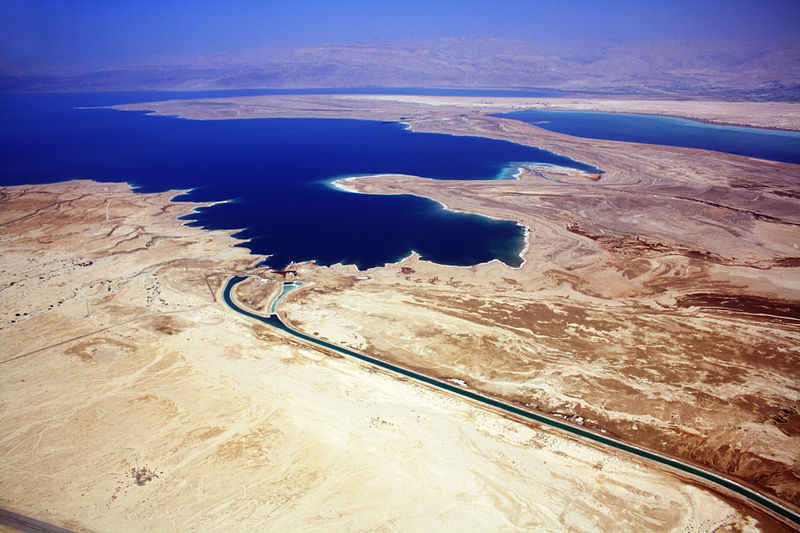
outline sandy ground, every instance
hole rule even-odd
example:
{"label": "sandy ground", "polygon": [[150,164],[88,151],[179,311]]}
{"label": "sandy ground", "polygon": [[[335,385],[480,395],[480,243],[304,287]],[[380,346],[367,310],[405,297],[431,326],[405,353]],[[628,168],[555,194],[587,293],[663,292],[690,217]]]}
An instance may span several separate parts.
{"label": "sandy ground", "polygon": [[800,131],[800,103],[780,102],[745,102],[637,99],[485,97],[424,96],[418,95],[270,95],[262,96],[199,99],[159,102],[157,106],[150,104],[134,104],[115,106],[120,109],[155,109],[156,113],[202,119],[295,116],[319,117],[368,118],[379,120],[400,120],[411,118],[417,121],[431,117],[453,117],[465,114],[500,113],[530,109],[546,109],[663,115],[690,119],[719,124]]}
{"label": "sandy ground", "polygon": [[[514,421],[452,397],[298,343],[233,313],[217,300],[219,287],[230,274],[246,271],[254,275],[237,297],[243,302],[267,301],[280,282],[262,269],[246,269],[254,260],[226,233],[183,227],[175,218],[193,205],[168,202],[171,194],[133,195],[125,185],[82,182],[0,189],[0,291],[2,362],[0,381],[0,507],[79,531],[522,531],[644,531],[780,530],[782,526],[764,515],[669,472],[544,429]],[[320,277],[313,291],[344,277],[345,268],[322,269],[301,264],[299,274]],[[410,260],[418,275],[434,266]],[[380,274],[394,281],[399,265]],[[351,305],[353,294],[346,294],[341,305]],[[296,298],[292,316],[302,314]]]}
{"label": "sandy ground", "polygon": [[[441,376],[465,381],[473,388],[549,412],[676,456],[692,460],[770,492],[796,505],[800,504],[800,294],[800,172],[798,166],[698,150],[583,139],[548,132],[521,122],[481,115],[500,105],[490,99],[359,96],[256,97],[134,105],[194,118],[294,116],[345,117],[403,121],[416,131],[485,136],[544,148],[602,168],[602,177],[531,165],[521,169],[520,180],[477,182],[428,180],[411,176],[378,176],[341,182],[345,189],[376,194],[415,194],[435,199],[452,208],[517,221],[530,229],[524,267],[518,270],[495,264],[460,270],[412,260],[361,274],[316,268],[310,284],[285,301],[286,318],[302,329]],[[740,124],[785,127],[798,123],[798,104],[773,104],[646,101],[626,104],[625,111],[651,111]],[[504,100],[507,109],[522,104]]]}

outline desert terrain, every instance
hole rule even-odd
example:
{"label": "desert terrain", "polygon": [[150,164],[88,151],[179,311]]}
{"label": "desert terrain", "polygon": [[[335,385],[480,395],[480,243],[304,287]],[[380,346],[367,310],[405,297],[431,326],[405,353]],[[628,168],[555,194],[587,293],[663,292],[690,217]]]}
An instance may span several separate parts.
{"label": "desert terrain", "polygon": [[[468,531],[577,530],[781,530],[781,523],[691,479],[538,426],[513,419],[310,346],[236,314],[219,302],[219,287],[233,273],[251,275],[236,298],[257,307],[275,296],[282,278],[252,265],[260,259],[247,254],[228,233],[185,227],[176,218],[195,204],[169,202],[174,193],[135,194],[124,184],[72,181],[57,184],[3,188],[0,192],[2,236],[0,291],[2,353],[0,380],[0,507],[77,531],[161,531],[190,530],[418,531],[452,529]],[[351,284],[340,304],[350,306],[359,289],[352,268],[297,265],[298,273],[322,299],[311,315],[326,316],[326,286]],[[475,280],[472,270],[445,269],[411,260],[373,275],[366,286],[386,290],[430,270]],[[327,319],[307,326],[335,339],[343,335]],[[301,297],[286,308],[299,323]],[[354,330],[347,342],[355,345],[364,328]],[[468,317],[464,334],[470,335],[477,324]]]}
{"label": "desert terrain", "polygon": [[[427,264],[413,257],[399,264],[357,275],[323,268],[304,289],[289,296],[283,306],[286,319],[302,330],[446,378],[462,380],[471,387],[712,468],[796,505],[800,504],[800,375],[797,370],[800,328],[800,167],[700,150],[573,138],[508,119],[483,116],[501,106],[485,99],[348,95],[219,99],[126,106],[195,118],[278,116],[348,117],[404,121],[412,130],[497,138],[543,148],[604,169],[600,177],[549,167],[521,166],[519,180],[476,182],[428,180],[411,176],[379,176],[339,181],[342,188],[373,194],[416,194],[437,200],[451,208],[520,222],[529,230],[524,267],[515,270],[495,263],[468,268],[451,268]],[[658,112],[712,121],[796,129],[800,121],[797,104],[674,103],[661,102]],[[653,112],[647,102],[629,102],[624,111]],[[751,113],[760,104],[771,110],[754,120]],[[561,107],[588,108],[594,103],[573,101]],[[609,102],[605,110],[621,109]]]}
{"label": "desert terrain", "polygon": [[[70,183],[2,189],[0,304],[3,308],[0,403],[2,507],[76,530],[272,529],[433,530],[780,530],[788,527],[760,510],[672,471],[477,406],[302,343],[234,313],[219,301],[219,288],[233,274],[254,276],[238,288],[237,299],[259,313],[268,308],[283,277],[259,267],[228,233],[187,228],[174,218],[195,206],[168,201],[174,194],[136,195],[120,184]],[[446,267],[411,258],[364,272],[349,266],[292,265],[303,285],[280,301],[281,317],[301,331],[720,472],[797,508],[800,503],[800,376],[797,369],[800,341],[800,169],[796,166],[704,151],[572,138],[484,113],[508,108],[496,103],[319,96],[173,101],[124,107],[195,118],[318,116],[403,121],[415,130],[505,139],[553,151],[604,169],[601,176],[520,164],[517,181],[433,181],[411,176],[380,176],[342,180],[339,187],[369,194],[414,194],[436,199],[451,208],[517,221],[528,228],[525,262],[518,270],[494,261],[472,267]],[[747,109],[713,105],[702,119],[744,124],[750,119]],[[773,111],[790,125],[800,123],[792,103]]]}

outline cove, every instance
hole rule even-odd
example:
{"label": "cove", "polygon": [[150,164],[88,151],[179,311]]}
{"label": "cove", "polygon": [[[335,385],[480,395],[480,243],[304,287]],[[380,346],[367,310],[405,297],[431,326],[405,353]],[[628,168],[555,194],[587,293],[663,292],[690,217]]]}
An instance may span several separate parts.
{"label": "cove", "polygon": [[494,116],[519,120],[551,131],[579,137],[703,149],[788,163],[800,164],[800,132],[795,132],[706,124],[690,120],[660,116],[574,111],[529,110],[495,115]]}
{"label": "cove", "polygon": [[[189,225],[212,229],[241,230],[236,234],[252,252],[269,256],[265,264],[278,269],[293,261],[315,260],[319,264],[354,264],[362,269],[397,261],[415,251],[427,260],[450,265],[472,265],[496,259],[517,267],[525,230],[514,222],[446,211],[437,202],[413,196],[384,196],[349,194],[328,185],[335,177],[381,173],[404,173],[435,179],[496,179],[511,162],[540,162],[587,169],[591,167],[539,149],[491,139],[411,132],[399,124],[358,120],[316,119],[191,120],[104,109],[75,109],[75,105],[93,106],[93,95],[26,95],[3,102],[0,120],[0,185],[56,182],[72,178],[129,182],[140,192],[191,189],[175,200],[220,202],[184,217]],[[103,95],[104,105],[114,96]]]}

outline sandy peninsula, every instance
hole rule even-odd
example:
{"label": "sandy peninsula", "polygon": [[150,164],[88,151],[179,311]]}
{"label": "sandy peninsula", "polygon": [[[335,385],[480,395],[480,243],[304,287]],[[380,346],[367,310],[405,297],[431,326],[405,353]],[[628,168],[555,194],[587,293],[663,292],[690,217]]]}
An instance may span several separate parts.
{"label": "sandy peninsula", "polygon": [[478,99],[469,97],[371,95],[340,96],[357,100],[371,99],[390,102],[420,103],[436,106],[459,106],[465,108],[482,108],[497,113],[530,109],[539,109],[655,115],[676,117],[716,124],[785,130],[800,131],[800,103],[786,102],[738,102],[711,100],[692,100],[581,98],[562,97],[558,98],[500,97]]}
{"label": "sandy peninsula", "polygon": [[[0,295],[3,348],[0,482],[3,507],[76,530],[272,529],[335,530],[659,530],[783,530],[788,526],[760,510],[671,471],[498,414],[298,342],[230,311],[219,300],[219,288],[230,275],[251,275],[236,297],[258,313],[272,301],[282,276],[263,269],[226,233],[187,228],[174,219],[194,206],[168,201],[172,194],[134,195],[123,184],[71,183],[2,189]],[[456,209],[517,221],[529,228],[523,266],[516,270],[497,262],[466,268],[437,266],[414,255],[397,264],[361,272],[350,266],[293,265],[303,284],[280,304],[285,320],[301,330],[515,403],[718,471],[797,508],[800,447],[800,352],[800,170],[797,166],[694,150],[575,139],[511,120],[483,116],[486,107],[376,99],[280,96],[126,105],[194,118],[321,116],[403,121],[415,130],[498,138],[548,149],[603,168],[601,178],[545,167],[520,168],[517,180],[466,182],[383,175],[347,181],[346,187],[368,194],[419,194]]]}
{"label": "sandy peninsula", "polygon": [[392,95],[271,95],[259,96],[164,101],[157,104],[131,104],[115,106],[120,109],[142,110],[147,108],[157,114],[182,116],[187,118],[210,119],[276,117],[290,117],[367,118],[375,120],[413,120],[417,122],[436,117],[456,117],[466,114],[480,115],[534,109],[566,110],[659,115],[690,119],[714,124],[800,131],[800,103],[786,102],[739,102],[704,100],[623,99],[589,98],[460,97],[456,96]]}

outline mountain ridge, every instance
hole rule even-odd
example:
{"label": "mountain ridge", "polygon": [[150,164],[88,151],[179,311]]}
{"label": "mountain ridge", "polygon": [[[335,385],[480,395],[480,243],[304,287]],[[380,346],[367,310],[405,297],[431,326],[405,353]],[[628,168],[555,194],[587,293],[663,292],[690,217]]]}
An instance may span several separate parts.
{"label": "mountain ridge", "polygon": [[585,38],[551,42],[521,38],[465,37],[396,41],[375,41],[294,47],[262,48],[207,54],[161,64],[156,60],[69,73],[4,67],[0,76],[0,90],[7,92],[76,91],[143,89],[194,89],[382,87],[449,87],[536,88],[570,92],[649,96],[725,96],[733,98],[797,101],[800,97],[800,44],[787,39],[771,41],[664,39],[626,42]]}

